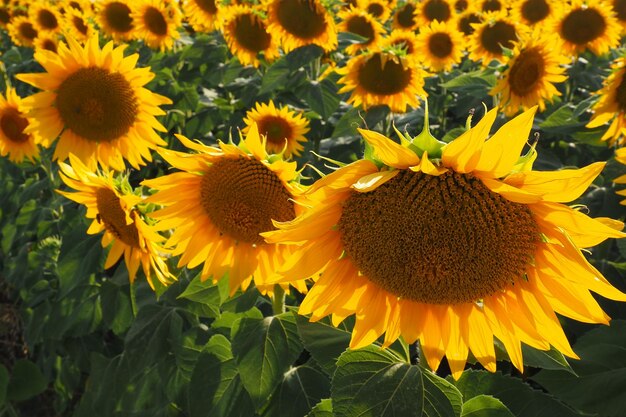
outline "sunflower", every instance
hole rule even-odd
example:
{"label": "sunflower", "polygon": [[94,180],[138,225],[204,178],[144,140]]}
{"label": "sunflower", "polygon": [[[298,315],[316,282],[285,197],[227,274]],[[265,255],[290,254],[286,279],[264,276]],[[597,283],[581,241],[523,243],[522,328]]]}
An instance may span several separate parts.
{"label": "sunflower", "polygon": [[472,46],[469,57],[476,62],[482,60],[483,65],[487,65],[494,59],[502,62],[504,58],[503,53],[503,48],[511,49],[520,36],[521,27],[503,13],[493,12],[493,13],[484,13],[482,22],[473,26],[475,30],[470,39],[468,44]]}
{"label": "sunflower", "polygon": [[390,48],[395,49],[404,50],[406,56],[416,59],[421,58],[421,54],[418,54],[417,38],[417,34],[413,31],[401,29],[394,29],[388,36],[383,38],[381,42],[381,48],[384,49]]}
{"label": "sunflower", "polygon": [[64,15],[70,11],[77,11],[81,13],[86,16],[93,16],[92,2],[88,0],[64,0],[59,3],[59,7],[63,9]]}
{"label": "sunflower", "polygon": [[222,19],[223,24],[222,31],[230,50],[239,60],[244,65],[251,65],[257,68],[260,64],[258,56],[261,52],[266,61],[271,62],[280,56],[278,41],[267,30],[266,20],[262,18],[259,11],[249,6],[239,5],[224,7]]}
{"label": "sunflower", "polygon": [[69,47],[60,42],[58,54],[41,50],[35,52],[35,58],[48,72],[40,74],[18,74],[17,78],[45,91],[36,94],[26,99],[27,105],[32,106],[31,114],[35,121],[29,128],[38,133],[46,145],[60,136],[53,158],[64,160],[72,152],[91,168],[95,168],[96,161],[104,168],[125,169],[124,158],[135,168],[151,160],[150,150],[165,143],[154,130],[166,131],[154,116],[165,113],[157,106],[171,103],[169,99],[153,93],[142,87],[155,76],[147,68],[135,68],[138,55],[123,56],[124,45],[113,49],[112,41],[100,49],[97,36],[93,36],[83,47],[72,38],[68,38]]}
{"label": "sunflower", "polygon": [[481,22],[481,16],[479,12],[470,9],[456,16],[454,20],[458,31],[462,32],[465,36],[469,36],[475,32],[475,26]]}
{"label": "sunflower", "polygon": [[563,39],[565,52],[576,55],[588,49],[597,55],[602,55],[618,45],[620,41],[621,26],[612,11],[610,6],[602,1],[596,0],[571,0],[571,2],[560,15],[553,18],[552,28]]}
{"label": "sunflower", "polygon": [[508,67],[503,73],[496,86],[490,91],[490,95],[501,94],[500,104],[506,115],[511,116],[517,113],[520,108],[526,110],[538,104],[540,112],[545,109],[545,100],[552,101],[554,97],[562,95],[553,84],[565,81],[567,78],[564,67],[569,61],[566,57],[560,54],[561,43],[559,37],[546,35],[542,38],[536,30],[532,36],[526,36],[515,44],[512,57],[504,64]]}
{"label": "sunflower", "polygon": [[307,45],[314,44],[322,47],[327,53],[337,48],[337,33],[332,16],[322,5],[318,0],[272,0],[269,4],[268,9],[269,19],[268,30],[276,39],[280,39],[283,50],[287,53],[296,48]]}
{"label": "sunflower", "polygon": [[378,21],[384,23],[388,20],[391,14],[392,8],[387,0],[358,0],[356,7],[366,11]]}
{"label": "sunflower", "polygon": [[418,108],[419,104],[418,96],[426,98],[427,94],[423,88],[424,84],[424,72],[418,66],[415,60],[410,57],[405,57],[382,51],[373,51],[350,58],[345,67],[337,69],[336,72],[342,76],[337,82],[344,85],[337,93],[352,92],[348,102],[356,106],[361,106],[365,110],[372,106],[387,105],[393,112],[402,113],[406,112],[408,107]]}
{"label": "sunflower", "polygon": [[248,133],[254,124],[256,124],[260,135],[265,138],[267,151],[274,154],[282,153],[286,157],[295,156],[299,156],[304,148],[301,142],[306,142],[305,134],[309,131],[309,121],[300,114],[289,110],[288,106],[283,106],[279,109],[276,108],[272,100],[267,104],[257,102],[255,108],[248,111],[244,120],[246,126],[243,130],[244,135]]}
{"label": "sunflower", "polygon": [[505,12],[507,8],[507,0],[480,0],[477,5],[479,10],[483,12],[497,12],[501,11]]}
{"label": "sunflower", "polygon": [[152,48],[157,48],[163,51],[171,49],[175,40],[180,37],[178,30],[182,23],[182,14],[178,6],[162,0],[140,0],[135,5],[131,16],[135,24],[135,31],[138,39],[143,39],[146,44]]}
{"label": "sunflower", "polygon": [[407,2],[401,7],[396,9],[393,15],[392,28],[397,29],[414,30],[418,28],[419,22],[416,13],[416,5],[411,2]]}
{"label": "sunflower", "polygon": [[95,35],[95,30],[92,24],[83,13],[70,7],[63,16],[64,28],[64,32],[68,34],[68,36],[73,38],[82,43],[86,42],[91,37]]}
{"label": "sunflower", "polygon": [[201,32],[211,32],[217,29],[221,26],[220,9],[216,0],[185,0],[182,4],[183,12],[187,20],[194,30]]}
{"label": "sunflower", "polygon": [[0,94],[0,156],[8,156],[9,160],[18,163],[27,158],[32,161],[39,156],[39,151],[37,146],[38,138],[33,134],[23,132],[31,122],[28,113],[29,108],[23,104],[21,99],[13,88],[8,88],[6,92],[6,98]]}
{"label": "sunflower", "polygon": [[32,47],[36,38],[37,38],[38,32],[30,21],[28,16],[17,16],[12,19],[10,24],[7,27],[8,33],[13,43],[19,46]]}
{"label": "sunflower", "polygon": [[341,11],[337,14],[340,22],[337,26],[337,30],[341,32],[348,32],[356,34],[366,39],[363,42],[351,44],[345,48],[346,54],[353,55],[359,51],[377,45],[381,37],[385,30],[381,23],[366,11],[361,9],[350,7],[350,9]]}
{"label": "sunflower", "polygon": [[[621,147],[615,151],[615,159],[620,163],[626,165],[626,148]],[[626,175],[622,175],[614,180],[614,183],[619,184],[626,184]],[[626,190],[621,190],[616,192],[616,194],[622,196],[626,196]],[[619,202],[622,205],[626,205],[626,199]]]}
{"label": "sunflower", "polygon": [[622,28],[622,36],[626,31],[626,0],[612,0],[611,5],[617,19],[620,23]]}
{"label": "sunflower", "polygon": [[417,4],[416,14],[418,18],[418,23],[420,27],[428,25],[433,21],[446,22],[452,18],[454,11],[453,7],[448,0],[425,0]]}
{"label": "sunflower", "polygon": [[42,49],[56,53],[58,48],[59,38],[56,32],[47,32],[39,31],[37,37],[34,42],[33,46],[35,50]]}
{"label": "sunflower", "polygon": [[60,176],[66,185],[77,191],[75,193],[56,190],[57,192],[78,203],[85,205],[87,209],[86,217],[93,220],[86,233],[95,234],[105,231],[102,238],[102,247],[111,247],[104,266],[106,270],[111,267],[124,255],[124,260],[128,270],[130,283],[134,281],[140,265],[150,285],[154,290],[154,284],[152,280],[152,272],[162,284],[167,285],[176,279],[169,271],[167,265],[160,254],[162,250],[158,245],[165,240],[154,229],[143,221],[135,206],[142,202],[142,198],[133,194],[122,192],[116,182],[111,171],[94,173],[77,158],[70,153],[70,165],[60,162]]}
{"label": "sunflower", "polygon": [[453,64],[457,64],[462,60],[464,43],[463,34],[455,29],[453,23],[434,21],[427,26],[422,28],[417,38],[417,48],[422,56],[423,63],[426,68],[436,72],[439,71],[450,71]]}
{"label": "sunflower", "polygon": [[41,2],[35,2],[29,5],[29,16],[36,30],[41,31],[60,32],[61,24],[61,15],[57,7],[47,2],[43,1]]}
{"label": "sunflower", "polygon": [[0,6],[0,28],[6,28],[9,23],[11,22],[12,16],[10,7],[5,5],[6,6]]}
{"label": "sunflower", "polygon": [[459,14],[464,12],[469,9],[471,5],[469,1],[467,0],[456,0],[452,2],[452,3],[454,10]]}
{"label": "sunflower", "polygon": [[133,39],[134,35],[134,23],[131,15],[132,11],[125,1],[114,0],[103,0],[97,3],[96,20],[101,30],[114,39],[120,41],[120,40],[127,41]]}
{"label": "sunflower", "polygon": [[[201,274],[202,280],[212,277],[215,282],[228,273],[231,295],[240,287],[247,288],[253,278],[257,287],[265,294],[274,287],[265,283],[291,254],[291,247],[266,244],[258,233],[275,229],[271,219],[286,221],[293,219],[300,210],[300,206],[294,202],[299,200],[298,174],[295,162],[286,162],[279,157],[268,155],[256,126],[252,124],[245,139],[241,139],[239,145],[220,143],[219,148],[209,147],[178,135],[179,140],[188,148],[199,153],[191,154],[162,149],[159,151],[165,160],[182,171],[142,182],[158,191],[147,200],[166,207],[150,215],[160,221],[157,226],[160,230],[174,230],[166,245],[173,248],[173,255],[182,255],[177,265],[192,268],[204,263]],[[297,282],[295,287],[302,291],[307,291],[304,282]]]}
{"label": "sunflower", "polygon": [[269,243],[297,244],[293,257],[308,260],[301,264],[291,261],[277,273],[276,283],[313,277],[317,279],[299,308],[299,314],[310,314],[313,321],[331,314],[334,326],[353,313],[356,319],[349,347],[358,348],[371,344],[384,333],[385,347],[401,336],[408,344],[418,340],[430,369],[436,370],[445,354],[454,378],[459,379],[470,351],[490,372],[496,369],[494,335],[502,342],[513,364],[522,371],[521,343],[546,351],[551,345],[567,356],[576,358],[554,312],[582,321],[608,323],[608,319],[588,290],[614,300],[626,301],[626,295],[613,288],[579,251],[613,237],[623,237],[623,223],[610,219],[594,219],[564,204],[577,198],[606,165],[598,162],[585,168],[551,172],[531,170],[536,152],[518,160],[532,126],[534,108],[502,126],[489,140],[485,141],[497,114],[493,109],[475,126],[450,143],[429,147],[432,155],[420,148],[421,135],[411,141],[404,137],[401,145],[376,132],[359,129],[378,160],[358,160],[317,181],[309,190],[310,208],[291,222],[276,223],[279,230],[263,234]]}
{"label": "sunflower", "polygon": [[512,3],[511,8],[510,15],[513,20],[517,22],[521,22],[529,27],[547,22],[554,16],[559,16],[562,12],[562,2],[558,0],[517,0]]}
{"label": "sunflower", "polygon": [[624,136],[626,132],[626,57],[620,57],[613,62],[612,67],[612,73],[606,78],[602,89],[596,93],[600,98],[595,104],[592,109],[593,115],[586,127],[591,128],[602,126],[611,120],[611,124],[602,137],[602,140],[608,141],[612,147],[614,145],[623,146],[626,142]]}

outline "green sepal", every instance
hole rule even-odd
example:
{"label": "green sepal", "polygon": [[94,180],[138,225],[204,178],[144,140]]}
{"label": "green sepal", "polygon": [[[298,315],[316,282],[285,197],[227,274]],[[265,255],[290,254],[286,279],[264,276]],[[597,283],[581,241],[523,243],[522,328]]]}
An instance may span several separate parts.
{"label": "green sepal", "polygon": [[437,139],[431,134],[429,126],[429,114],[427,101],[424,101],[424,125],[421,133],[413,138],[409,147],[411,149],[416,152],[420,158],[426,151],[431,159],[441,158],[442,154],[442,148],[447,144]]}
{"label": "green sepal", "polygon": [[386,165],[380,160],[378,159],[374,156],[374,149],[368,142],[364,140],[364,154],[363,158],[372,162],[380,169],[381,168]]}

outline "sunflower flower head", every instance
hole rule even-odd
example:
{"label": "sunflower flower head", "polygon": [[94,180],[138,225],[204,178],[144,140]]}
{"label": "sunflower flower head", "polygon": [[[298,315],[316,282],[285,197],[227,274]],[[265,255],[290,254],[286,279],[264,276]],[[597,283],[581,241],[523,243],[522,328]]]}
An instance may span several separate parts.
{"label": "sunflower flower head", "polygon": [[0,96],[0,155],[7,156],[12,162],[20,162],[27,158],[32,161],[40,154],[37,145],[39,140],[36,134],[31,134],[24,132],[32,121],[28,114],[29,108],[23,104],[22,100],[13,88],[8,88],[6,92],[6,97]]}
{"label": "sunflower flower head", "polygon": [[598,127],[611,122],[607,130],[602,137],[602,140],[608,141],[610,145],[616,145],[623,146],[626,141],[624,137],[626,133],[626,57],[619,57],[613,62],[611,74],[606,78],[602,89],[596,93],[600,97],[594,105],[592,109],[593,115],[586,127],[590,128]]}
{"label": "sunflower flower head", "polygon": [[143,40],[149,47],[163,51],[173,49],[174,41],[180,37],[179,30],[182,24],[182,13],[178,5],[169,1],[159,0],[137,0],[131,16],[135,25],[136,37]]}
{"label": "sunflower flower head", "polygon": [[490,372],[496,369],[494,337],[501,341],[515,367],[523,369],[521,342],[544,351],[553,346],[567,356],[576,358],[554,312],[583,321],[607,323],[608,318],[591,295],[590,290],[610,299],[626,301],[626,295],[614,288],[585,258],[579,249],[591,247],[611,237],[624,237],[623,223],[608,219],[594,219],[566,205],[583,193],[605,165],[599,162],[581,169],[567,169],[552,172],[531,170],[536,151],[531,148],[525,156],[520,157],[531,129],[536,108],[532,108],[504,125],[489,138],[496,111],[491,109],[476,125],[448,144],[441,143],[426,131],[414,138],[400,133],[400,144],[374,131],[359,130],[371,150],[370,157],[351,163],[317,181],[309,190],[310,208],[291,222],[277,223],[278,230],[263,234],[270,243],[298,244],[294,256],[308,261],[302,264],[289,263],[279,271],[277,283],[312,277],[317,280],[300,306],[299,314],[310,314],[313,321],[331,314],[334,326],[350,315],[356,315],[350,348],[367,346],[383,335],[387,346],[401,336],[408,344],[419,340],[427,364],[435,371],[445,354],[454,378],[460,377],[470,351]]}
{"label": "sunflower flower head", "polygon": [[122,40],[127,41],[135,38],[135,25],[131,15],[132,11],[127,2],[116,0],[104,0],[97,3],[96,20],[101,30],[106,34],[116,40]]}

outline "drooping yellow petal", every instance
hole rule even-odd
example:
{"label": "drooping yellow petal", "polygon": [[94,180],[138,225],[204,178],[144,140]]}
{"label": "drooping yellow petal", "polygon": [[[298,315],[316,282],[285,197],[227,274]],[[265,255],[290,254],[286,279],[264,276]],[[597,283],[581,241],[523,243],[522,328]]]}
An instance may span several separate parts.
{"label": "drooping yellow petal", "polygon": [[400,169],[404,169],[419,164],[420,160],[418,156],[413,151],[408,148],[398,144],[385,136],[377,132],[359,128],[358,130],[368,144],[374,148],[374,153],[385,165]]}
{"label": "drooping yellow petal", "polygon": [[390,171],[381,171],[371,174],[365,176],[361,178],[356,182],[352,186],[352,188],[359,192],[367,192],[372,191],[391,179],[401,172],[400,170],[394,170]]}

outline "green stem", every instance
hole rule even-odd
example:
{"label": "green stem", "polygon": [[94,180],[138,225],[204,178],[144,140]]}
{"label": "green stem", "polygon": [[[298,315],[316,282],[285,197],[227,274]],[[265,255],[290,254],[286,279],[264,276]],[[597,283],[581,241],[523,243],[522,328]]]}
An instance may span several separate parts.
{"label": "green stem", "polygon": [[285,291],[279,284],[275,284],[274,289],[274,294],[272,302],[273,310],[274,315],[278,315],[285,312]]}
{"label": "green stem", "polygon": [[130,293],[131,307],[133,315],[133,317],[137,317],[137,313],[136,292],[136,288],[134,282],[130,282]]}

